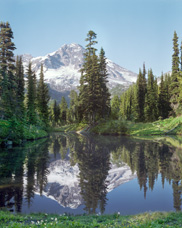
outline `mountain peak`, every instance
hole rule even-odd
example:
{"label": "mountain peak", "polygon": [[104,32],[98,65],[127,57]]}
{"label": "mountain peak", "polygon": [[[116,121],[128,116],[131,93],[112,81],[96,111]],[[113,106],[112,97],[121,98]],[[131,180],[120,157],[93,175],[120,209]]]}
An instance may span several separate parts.
{"label": "mountain peak", "polygon": [[62,50],[65,49],[63,50],[70,49],[83,49],[84,51],[84,48],[80,45],[75,43],[71,43],[69,44],[65,44],[61,46],[58,50]]}
{"label": "mountain peak", "polygon": [[[69,44],[64,44],[57,50],[44,56],[40,56],[35,58],[27,54],[23,56],[23,62],[25,67],[27,67],[30,60],[32,63],[32,69],[39,77],[41,63],[44,67],[44,73],[45,79],[49,86],[52,91],[60,92],[64,92],[72,90],[72,89],[77,90],[77,89],[81,75],[80,70],[84,62],[84,55],[85,49],[81,45],[74,43]],[[108,82],[109,80],[108,87],[112,88],[119,84],[123,85],[127,87],[134,82],[136,82],[137,74],[130,71],[118,65],[111,61],[112,60],[107,59]]]}

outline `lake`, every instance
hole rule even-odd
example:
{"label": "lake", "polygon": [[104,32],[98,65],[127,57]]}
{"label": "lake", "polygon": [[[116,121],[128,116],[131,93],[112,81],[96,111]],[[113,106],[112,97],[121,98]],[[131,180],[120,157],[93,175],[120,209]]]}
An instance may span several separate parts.
{"label": "lake", "polygon": [[116,136],[95,136],[71,134],[52,133],[49,138],[26,143],[23,147],[5,148],[0,148],[0,209],[6,209],[12,212],[16,212],[29,213],[33,212],[78,214],[91,213],[103,214],[119,213],[123,215],[127,215],[150,211],[181,211],[182,171],[182,141],[181,137],[147,138],[142,139],[136,138]]}

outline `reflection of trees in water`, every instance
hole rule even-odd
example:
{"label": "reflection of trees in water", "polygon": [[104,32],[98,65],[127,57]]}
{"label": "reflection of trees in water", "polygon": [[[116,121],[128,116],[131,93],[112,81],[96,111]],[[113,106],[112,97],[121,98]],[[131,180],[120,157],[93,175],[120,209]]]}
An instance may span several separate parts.
{"label": "reflection of trees in water", "polygon": [[54,157],[55,159],[60,157],[62,160],[66,159],[66,157],[69,151],[69,145],[67,141],[68,141],[68,138],[64,135],[57,134],[53,134],[50,138],[49,147],[49,151],[54,154]]}
{"label": "reflection of trees in water", "polygon": [[179,163],[179,160],[177,156],[173,156],[172,159],[172,168],[173,178],[172,183],[173,191],[173,195],[174,209],[175,207],[176,211],[180,211],[181,209],[181,193],[182,189],[181,178],[181,171],[182,171],[181,167]]}
{"label": "reflection of trees in water", "polygon": [[[25,158],[25,154],[24,151],[21,151],[9,149],[1,149],[0,152],[0,203],[0,207],[5,207],[9,209],[9,210],[13,210],[13,206],[17,212],[21,211],[22,204],[23,190],[23,163]],[[14,197],[14,201],[10,200]]]}
{"label": "reflection of trees in water", "polygon": [[106,200],[107,188],[106,177],[107,177],[110,164],[109,157],[110,159],[110,154],[108,148],[102,144],[96,142],[93,138],[89,138],[85,137],[83,142],[76,145],[76,155],[79,162],[78,162],[80,173],[79,173],[81,192],[85,205],[85,210],[89,213],[95,213],[97,208],[99,207],[102,214],[104,212],[107,199]]}
{"label": "reflection of trees in water", "polygon": [[[48,144],[49,143],[45,142],[34,148],[30,148],[28,151],[27,158],[27,181],[25,197],[27,201],[29,206],[31,205],[31,201],[34,197],[34,193],[36,189],[36,187],[39,188],[39,192],[41,196],[44,187],[47,183],[48,165],[49,157]],[[36,176],[36,180],[35,178]]]}
{"label": "reflection of trees in water", "polygon": [[176,156],[176,148],[166,145],[166,144],[149,141],[131,140],[128,144],[127,140],[117,149],[116,154],[113,150],[112,155],[113,159],[114,158],[113,162],[118,163],[117,158],[128,164],[133,172],[136,171],[140,188],[144,190],[144,197],[146,197],[147,189],[153,190],[156,181],[158,177],[159,171],[161,174],[162,184],[164,188],[165,181],[172,183],[173,193],[173,198],[174,208],[177,210],[181,210],[181,196],[182,186],[181,182],[182,176],[182,159],[179,158],[179,156]]}
{"label": "reflection of trees in water", "polygon": [[[34,197],[35,185],[35,175],[37,178],[37,183],[39,187],[40,195],[42,192],[43,186],[48,182],[46,177],[47,173],[47,165],[49,157],[48,154],[48,146],[43,139],[43,144],[35,145],[28,144],[28,148],[26,147],[10,149],[1,149],[0,154],[0,183],[1,187],[0,188],[0,207],[5,207],[12,211],[21,212],[22,205],[23,199],[23,181],[24,177],[23,177],[25,170],[27,171],[25,191],[25,199],[30,207],[31,201]],[[24,170],[24,164],[26,164],[26,168]]]}

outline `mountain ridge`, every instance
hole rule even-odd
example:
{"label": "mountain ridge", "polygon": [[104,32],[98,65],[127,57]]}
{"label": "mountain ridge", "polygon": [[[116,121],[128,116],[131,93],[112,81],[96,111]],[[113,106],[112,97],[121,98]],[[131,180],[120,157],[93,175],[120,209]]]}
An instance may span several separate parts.
{"label": "mountain ridge", "polygon": [[[81,45],[74,43],[69,44],[65,44],[55,51],[47,54],[43,56],[34,57],[29,54],[22,55],[24,68],[27,68],[29,62],[31,61],[32,65],[32,69],[36,74],[39,79],[40,67],[42,63],[44,67],[44,73],[45,81],[49,86],[52,92],[52,97],[54,100],[54,91],[58,93],[65,93],[69,92],[73,89],[78,90],[79,83],[81,75],[80,70],[84,62],[84,57],[85,49]],[[122,85],[127,88],[133,83],[137,81],[137,74],[120,66],[109,59],[106,59],[107,63],[108,79],[108,87],[111,89],[118,85]]]}

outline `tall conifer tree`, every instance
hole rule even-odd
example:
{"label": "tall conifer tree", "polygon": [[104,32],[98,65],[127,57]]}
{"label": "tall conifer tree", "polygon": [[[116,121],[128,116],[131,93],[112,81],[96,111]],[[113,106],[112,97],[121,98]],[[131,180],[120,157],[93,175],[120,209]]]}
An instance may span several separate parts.
{"label": "tall conifer tree", "polygon": [[111,115],[113,119],[118,119],[119,118],[120,106],[120,100],[118,96],[116,95],[115,94],[111,101]]}
{"label": "tall conifer tree", "polygon": [[102,47],[100,51],[99,62],[100,84],[100,88],[101,108],[101,117],[109,116],[110,110],[110,95],[109,90],[107,86],[107,81],[108,83],[107,76],[108,76],[107,71],[107,65],[106,60],[105,53],[103,48]]}
{"label": "tall conifer tree", "polygon": [[67,119],[67,114],[68,106],[66,100],[64,96],[62,96],[60,106],[60,118],[62,122],[62,123],[66,123]]}
{"label": "tall conifer tree", "polygon": [[135,107],[136,115],[136,120],[140,122],[144,121],[145,120],[144,115],[145,96],[146,90],[146,86],[145,71],[145,67],[144,70],[143,75],[140,68],[139,72],[138,77],[136,85],[136,109]]}
{"label": "tall conifer tree", "polygon": [[30,124],[36,124],[37,120],[36,105],[36,76],[34,72],[33,73],[32,68],[31,61],[28,66],[27,75],[28,75],[28,79],[27,94],[27,114],[28,120]]}
{"label": "tall conifer tree", "polygon": [[40,77],[39,84],[38,82],[37,95],[37,106],[40,117],[45,124],[48,125],[48,118],[49,114],[48,109],[48,103],[50,98],[49,93],[48,87],[45,82],[44,79],[43,66],[41,63]]}
{"label": "tall conifer tree", "polygon": [[163,119],[167,118],[169,115],[170,109],[171,111],[170,106],[168,90],[168,87],[167,82],[165,82],[163,74],[161,76],[161,80],[159,88],[158,106],[159,116]]}
{"label": "tall conifer tree", "polygon": [[69,111],[70,109],[70,114],[71,122],[77,122],[78,120],[78,104],[79,106],[78,101],[78,96],[76,91],[72,90],[71,89],[70,96],[70,106]]}
{"label": "tall conifer tree", "polygon": [[15,75],[14,56],[13,51],[16,49],[14,44],[12,41],[13,37],[13,33],[11,29],[10,25],[7,21],[6,23],[1,22],[0,25],[0,91],[1,101],[3,108],[1,115],[2,117],[9,118],[13,116],[16,105],[16,84]]}
{"label": "tall conifer tree", "polygon": [[149,122],[153,122],[153,121],[157,120],[158,116],[158,104],[157,106],[158,94],[157,81],[154,77],[152,70],[151,68],[148,72],[147,92],[145,100],[145,120]]}
{"label": "tall conifer tree", "polygon": [[171,107],[173,111],[173,115],[175,115],[178,107],[179,89],[179,79],[178,81],[179,73],[179,54],[178,41],[178,37],[176,31],[174,32],[173,43],[173,47],[172,64],[172,72],[170,88],[170,97]]}
{"label": "tall conifer tree", "polygon": [[24,72],[22,60],[22,57],[17,56],[16,63],[16,72],[15,76],[16,76],[17,87],[16,98],[17,106],[16,110],[17,116],[21,118],[21,120],[24,116],[25,109],[24,104],[24,83],[25,85],[24,78]]}
{"label": "tall conifer tree", "polygon": [[180,53],[180,71],[182,71],[182,42],[181,40]]}
{"label": "tall conifer tree", "polygon": [[96,97],[95,88],[96,90],[95,79],[96,74],[98,77],[98,59],[95,54],[96,50],[93,46],[98,42],[94,39],[96,39],[96,35],[93,31],[89,31],[85,40],[89,42],[86,46],[86,50],[84,62],[83,66],[81,70],[82,75],[81,73],[80,85],[79,90],[80,90],[79,97],[80,109],[82,110],[82,114],[83,118],[90,122],[90,123],[95,121],[95,114],[97,110],[95,108],[96,103],[97,105],[96,99],[98,99],[98,97]]}
{"label": "tall conifer tree", "polygon": [[81,72],[80,86],[79,89],[80,90],[79,97],[79,104],[80,116],[90,123],[94,123],[101,116],[108,114],[110,96],[107,89],[106,85],[107,79],[106,63],[103,49],[101,49],[100,60],[96,54],[96,50],[93,46],[97,43],[96,39],[96,35],[93,31],[89,31],[87,35],[86,41],[89,43],[86,46],[86,50],[84,62]]}
{"label": "tall conifer tree", "polygon": [[60,116],[60,108],[55,99],[54,103],[53,110],[54,119],[55,123],[58,123]]}

